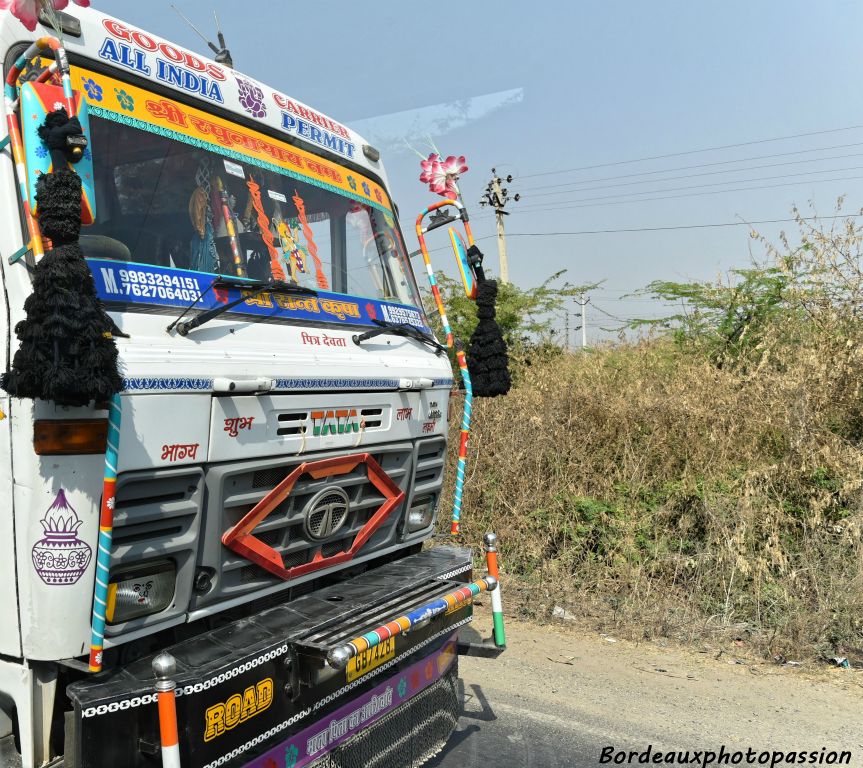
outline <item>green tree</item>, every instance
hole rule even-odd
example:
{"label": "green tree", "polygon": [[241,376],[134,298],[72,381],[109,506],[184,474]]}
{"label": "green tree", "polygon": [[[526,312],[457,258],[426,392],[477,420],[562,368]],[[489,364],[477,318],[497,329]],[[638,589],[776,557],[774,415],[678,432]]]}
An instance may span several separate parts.
{"label": "green tree", "polygon": [[714,282],[688,282],[654,281],[639,293],[669,304],[678,304],[680,309],[667,316],[656,319],[635,319],[628,324],[633,328],[651,327],[667,330],[681,346],[693,345],[703,352],[719,367],[749,360],[753,351],[757,349],[765,331],[779,318],[792,311],[786,293],[795,276],[784,268],[755,266],[748,269],[737,269],[729,271],[727,279]]}

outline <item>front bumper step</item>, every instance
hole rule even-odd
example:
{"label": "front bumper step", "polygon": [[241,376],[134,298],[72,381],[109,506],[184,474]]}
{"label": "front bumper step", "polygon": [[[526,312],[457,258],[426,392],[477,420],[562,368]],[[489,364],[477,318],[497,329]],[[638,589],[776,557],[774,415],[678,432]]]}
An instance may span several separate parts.
{"label": "front bumper step", "polygon": [[[243,765],[258,754],[297,733],[369,689],[452,640],[454,632],[472,619],[472,606],[465,605],[383,645],[340,672],[325,663],[328,650],[459,587],[471,578],[471,550],[440,546],[388,564],[165,649],[177,660],[177,709],[182,765],[187,768]],[[73,683],[67,690],[74,705],[74,728],[78,754],[65,756],[68,768],[99,768],[120,765],[136,768],[153,765],[152,745],[159,742],[151,656],[128,666]]]}

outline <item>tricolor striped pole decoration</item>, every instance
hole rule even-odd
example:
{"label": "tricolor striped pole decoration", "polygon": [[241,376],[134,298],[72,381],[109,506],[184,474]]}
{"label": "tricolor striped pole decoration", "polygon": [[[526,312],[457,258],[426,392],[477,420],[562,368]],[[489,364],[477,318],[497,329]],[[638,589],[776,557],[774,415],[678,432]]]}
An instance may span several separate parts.
{"label": "tricolor striped pole decoration", "polygon": [[362,652],[378,645],[385,640],[424,625],[434,617],[451,610],[458,609],[484,591],[494,591],[497,587],[497,579],[487,575],[412,611],[374,630],[330,650],[327,655],[328,665],[337,670],[343,670],[351,659]]}
{"label": "tricolor striped pole decoration", "polygon": [[175,695],[176,683],[173,679],[176,673],[176,660],[169,654],[163,651],[152,661],[152,668],[157,681],[155,685],[157,696],[161,749],[162,768],[181,768],[180,759]]}
{"label": "tricolor striped pole decoration", "polygon": [[499,579],[498,552],[497,546],[498,538],[494,532],[485,533],[484,540],[488,573],[498,581],[498,588],[491,593],[491,597],[493,617],[493,638],[496,647],[504,649],[506,644],[500,584]]}
{"label": "tricolor striped pole decoration", "polygon": [[104,475],[97,550],[89,665],[89,672],[99,672],[102,668],[102,657],[110,574],[110,561],[113,527],[113,515],[115,504],[115,491],[117,472],[121,416],[120,394],[114,394],[109,401],[109,413]]}
{"label": "tricolor striped pole decoration", "polygon": [[459,531],[462,502],[463,490],[465,480],[467,453],[471,420],[473,391],[465,354],[460,340],[456,339],[456,356],[465,390],[458,456],[456,471],[455,491],[450,535],[457,535]]}
{"label": "tricolor striped pole decoration", "polygon": [[[457,201],[447,199],[435,203],[422,211],[416,221],[416,231],[431,291],[438,310],[448,347],[455,350],[456,357],[465,390],[456,476],[451,528],[451,536],[459,533],[463,491],[466,469],[466,463],[472,408],[472,386],[466,359],[461,341],[455,338],[452,332],[430,260],[424,234],[429,230],[422,225],[423,218],[431,212],[447,205],[456,206],[461,216],[465,208]],[[473,245],[472,233],[464,216],[462,216],[470,245]]]}

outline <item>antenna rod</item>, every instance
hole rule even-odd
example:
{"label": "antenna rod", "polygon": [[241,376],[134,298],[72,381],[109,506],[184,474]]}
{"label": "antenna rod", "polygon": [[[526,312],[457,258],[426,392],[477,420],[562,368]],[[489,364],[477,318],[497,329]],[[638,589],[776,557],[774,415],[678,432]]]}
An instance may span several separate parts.
{"label": "antenna rod", "polygon": [[[217,54],[221,51],[201,33],[197,28],[175,5],[171,4],[172,9],[186,22],[211,49],[215,53]],[[224,49],[224,43],[220,40],[221,43]]]}
{"label": "antenna rod", "polygon": [[218,16],[214,8],[213,12],[217,30],[217,34],[220,48],[215,58],[218,63],[221,63],[230,68],[234,67],[231,55],[226,45],[225,39],[222,33]]}
{"label": "antenna rod", "polygon": [[225,49],[226,45],[225,40],[221,30],[220,25],[219,19],[217,13],[215,9],[213,9],[214,19],[216,24],[217,34],[220,46]]}

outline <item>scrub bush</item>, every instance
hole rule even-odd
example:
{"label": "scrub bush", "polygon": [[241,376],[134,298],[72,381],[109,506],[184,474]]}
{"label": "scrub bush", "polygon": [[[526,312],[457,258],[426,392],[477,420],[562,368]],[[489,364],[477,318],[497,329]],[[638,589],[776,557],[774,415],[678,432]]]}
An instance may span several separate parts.
{"label": "scrub bush", "polygon": [[[511,606],[522,588],[533,592],[519,603],[523,612],[544,618],[558,603],[598,624],[635,637],[671,636],[690,641],[722,637],[750,642],[766,655],[791,658],[841,655],[863,661],[863,347],[863,292],[862,229],[849,219],[827,229],[800,219],[799,243],[766,244],[769,261],[714,285],[690,284],[689,316],[700,310],[699,323],[670,322],[645,338],[573,354],[535,355],[528,370],[520,369],[508,397],[475,402],[463,512],[463,538],[474,545],[488,529],[499,533]],[[450,411],[454,445],[462,402],[454,396]],[[447,524],[453,471],[440,512],[442,529]]]}

